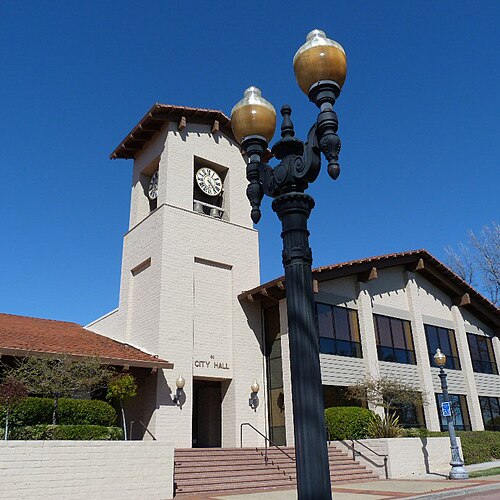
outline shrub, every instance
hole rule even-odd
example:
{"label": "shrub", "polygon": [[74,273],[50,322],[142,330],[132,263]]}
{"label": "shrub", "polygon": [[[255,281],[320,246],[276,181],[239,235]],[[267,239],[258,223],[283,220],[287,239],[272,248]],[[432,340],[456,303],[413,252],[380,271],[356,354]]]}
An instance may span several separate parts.
{"label": "shrub", "polygon": [[[500,433],[492,431],[457,431],[457,434],[461,439],[463,458],[466,465],[485,462],[500,458]],[[429,436],[448,436],[448,432],[430,432]]]}
{"label": "shrub", "polygon": [[[52,422],[53,401],[49,398],[41,398],[31,397],[23,400],[13,407],[10,418],[13,425],[20,426],[42,424]],[[4,423],[4,415],[2,415],[2,426]]]}
{"label": "shrub", "polygon": [[117,417],[115,409],[107,402],[99,400],[82,400],[61,398],[59,402],[59,420],[60,424],[71,425],[98,425],[108,427],[115,426]]}
{"label": "shrub", "polygon": [[367,431],[370,438],[393,438],[402,436],[403,430],[399,423],[399,416],[392,414],[386,415],[382,418],[379,414],[373,414],[367,428]]}
{"label": "shrub", "polygon": [[427,437],[429,434],[429,430],[423,427],[419,427],[417,428],[403,428],[401,437],[415,437],[422,438]]}
{"label": "shrub", "polygon": [[10,439],[17,440],[110,440],[123,440],[123,433],[121,429],[117,427],[94,425],[55,425],[49,424],[47,425],[41,425],[17,427],[11,431]]}
{"label": "shrub", "polygon": [[332,407],[325,410],[325,422],[329,433],[329,437],[334,440],[355,439],[361,439],[367,437],[367,428],[372,416],[372,412],[367,409],[359,407]]}
{"label": "shrub", "polygon": [[[113,426],[116,422],[116,412],[113,407],[104,401],[96,400],[81,400],[77,399],[61,398],[59,401],[59,422],[63,425],[79,425],[86,424],[90,425]],[[31,397],[23,400],[13,407],[10,418],[13,425],[18,426],[32,426],[52,423],[53,401],[51,398],[41,398]],[[3,413],[0,424],[3,425],[5,416]]]}

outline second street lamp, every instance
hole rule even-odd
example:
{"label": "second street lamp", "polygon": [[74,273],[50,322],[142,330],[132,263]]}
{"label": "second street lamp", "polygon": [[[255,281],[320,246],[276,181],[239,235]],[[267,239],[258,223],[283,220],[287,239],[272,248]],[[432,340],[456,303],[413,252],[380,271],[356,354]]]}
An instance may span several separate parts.
{"label": "second street lamp", "polygon": [[314,204],[313,198],[305,193],[309,183],[316,179],[321,168],[321,152],[328,162],[327,171],[334,180],[340,173],[338,158],[341,141],[337,135],[338,120],[333,108],[346,78],[346,57],[343,48],[319,30],[314,30],[308,34],[305,44],[297,52],[294,58],[294,68],[298,84],[320,110],[315,124],[311,127],[305,144],[296,138],[291,118],[291,108],[287,105],[282,106],[281,139],[271,148],[271,153],[280,163],[273,168],[262,160],[275,129],[276,114],[273,106],[262,97],[259,89],[251,87],[245,91],[243,99],[234,106],[231,115],[232,130],[248,159],[247,170],[247,196],[250,202],[252,219],[256,224],[261,218],[260,205],[264,194],[273,198],[272,207],[282,223],[283,252],[289,333],[295,443],[296,453],[298,500],[331,500],[331,489],[319,355],[319,339],[312,284],[312,252],[309,246],[307,222]]}
{"label": "second street lamp", "polygon": [[451,456],[451,460],[450,464],[452,467],[449,476],[450,479],[468,479],[468,473],[464,467],[464,463],[461,457],[456,437],[452,412],[452,407],[448,393],[447,376],[444,367],[446,363],[446,356],[442,353],[440,349],[437,349],[434,358],[436,364],[440,369],[439,378],[440,376],[443,398],[443,402],[440,409],[441,413],[446,420],[450,438]]}

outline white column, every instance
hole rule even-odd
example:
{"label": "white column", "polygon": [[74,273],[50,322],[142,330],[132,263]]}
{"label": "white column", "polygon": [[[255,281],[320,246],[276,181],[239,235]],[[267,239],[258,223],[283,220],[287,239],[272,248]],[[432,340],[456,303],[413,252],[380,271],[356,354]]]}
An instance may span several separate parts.
{"label": "white column", "polygon": [[471,358],[464,321],[460,308],[456,306],[452,306],[451,310],[453,318],[454,327],[461,367],[467,390],[467,402],[472,430],[484,430],[484,426],[482,416]]}
{"label": "white column", "polygon": [[[362,282],[357,282],[356,284],[358,313],[362,354],[365,365],[365,373],[369,378],[376,379],[380,379],[380,374],[375,330],[374,325],[371,298],[368,285]],[[383,408],[370,405],[370,409],[376,412],[382,416],[384,415]]]}
{"label": "white column", "polygon": [[434,390],[428,351],[422,315],[419,298],[419,292],[414,273],[410,272],[406,272],[406,291],[411,319],[411,325],[415,350],[416,359],[422,392],[428,404],[424,405],[424,410],[427,428],[432,431],[440,431],[440,425]]}

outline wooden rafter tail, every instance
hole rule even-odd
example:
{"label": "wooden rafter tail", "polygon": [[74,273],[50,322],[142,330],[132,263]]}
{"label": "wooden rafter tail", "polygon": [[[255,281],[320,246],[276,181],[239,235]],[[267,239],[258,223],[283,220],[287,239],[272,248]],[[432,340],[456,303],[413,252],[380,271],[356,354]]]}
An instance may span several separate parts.
{"label": "wooden rafter tail", "polygon": [[454,305],[461,307],[462,306],[470,305],[471,301],[469,293],[465,293],[462,295],[458,295],[460,296],[455,297],[453,301]]}
{"label": "wooden rafter tail", "polygon": [[179,131],[181,131],[186,127],[187,123],[186,117],[184,116],[182,116],[179,121],[178,123],[178,127],[177,127]]}
{"label": "wooden rafter tail", "polygon": [[377,269],[374,265],[372,268],[368,270],[358,274],[358,281],[363,282],[367,282],[378,278],[378,273]]}

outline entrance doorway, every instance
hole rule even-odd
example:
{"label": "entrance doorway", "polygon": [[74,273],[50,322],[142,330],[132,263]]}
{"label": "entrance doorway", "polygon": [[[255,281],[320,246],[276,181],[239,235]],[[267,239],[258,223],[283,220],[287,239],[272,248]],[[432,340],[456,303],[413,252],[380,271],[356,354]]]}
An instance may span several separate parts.
{"label": "entrance doorway", "polygon": [[194,397],[193,404],[192,446],[197,448],[212,447],[221,447],[221,405],[222,399],[221,382],[216,381],[194,380],[193,393]]}

